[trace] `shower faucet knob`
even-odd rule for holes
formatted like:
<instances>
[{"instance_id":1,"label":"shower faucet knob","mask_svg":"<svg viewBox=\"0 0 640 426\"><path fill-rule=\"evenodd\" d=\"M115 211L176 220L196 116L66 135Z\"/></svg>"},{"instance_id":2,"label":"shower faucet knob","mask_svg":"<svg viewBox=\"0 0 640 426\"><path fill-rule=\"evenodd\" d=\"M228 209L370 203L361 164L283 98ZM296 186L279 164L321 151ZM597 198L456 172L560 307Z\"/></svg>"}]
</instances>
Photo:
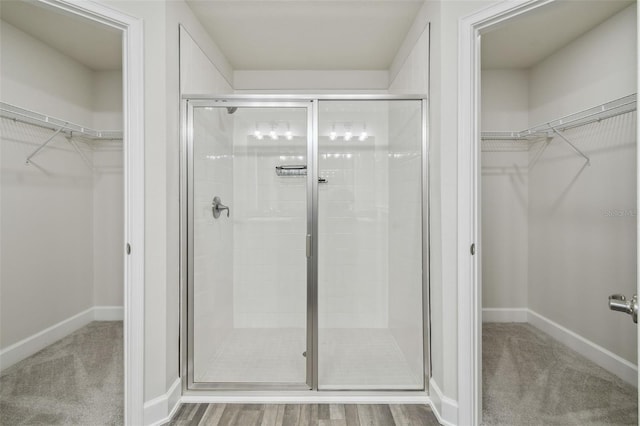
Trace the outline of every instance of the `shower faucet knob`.
<instances>
[{"instance_id":1,"label":"shower faucet knob","mask_svg":"<svg viewBox=\"0 0 640 426\"><path fill-rule=\"evenodd\" d=\"M212 213L214 218L216 219L220 217L222 211L226 210L228 218L230 215L230 211L229 207L223 204L222 203L220 197L216 196L213 198L212 207Z\"/></svg>"}]
</instances>

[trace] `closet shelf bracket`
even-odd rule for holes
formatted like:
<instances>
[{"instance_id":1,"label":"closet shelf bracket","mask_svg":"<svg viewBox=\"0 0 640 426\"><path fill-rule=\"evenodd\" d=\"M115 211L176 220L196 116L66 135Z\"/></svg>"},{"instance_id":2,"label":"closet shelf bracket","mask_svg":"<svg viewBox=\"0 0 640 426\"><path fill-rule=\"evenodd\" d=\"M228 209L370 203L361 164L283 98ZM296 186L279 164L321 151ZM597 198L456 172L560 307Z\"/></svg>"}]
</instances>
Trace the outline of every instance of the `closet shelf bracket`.
<instances>
[{"instance_id":1,"label":"closet shelf bracket","mask_svg":"<svg viewBox=\"0 0 640 426\"><path fill-rule=\"evenodd\" d=\"M81 150L78 146L76 142L72 139L72 136L68 136L67 139L68 141L76 152L81 158L87 167L90 171L93 170L92 164L91 163L86 156Z\"/></svg>"},{"instance_id":2,"label":"closet shelf bracket","mask_svg":"<svg viewBox=\"0 0 640 426\"><path fill-rule=\"evenodd\" d=\"M31 159L35 156L42 150L51 142L53 141L56 136L66 129L66 125L69 123L65 123L65 125L61 126L57 131L44 142L26 158L26 164L30 164L31 163Z\"/></svg>"},{"instance_id":3,"label":"closet shelf bracket","mask_svg":"<svg viewBox=\"0 0 640 426\"><path fill-rule=\"evenodd\" d=\"M591 165L590 160L590 158L586 155L579 149L558 130L550 124L549 123L549 128L559 137L572 148L575 152L581 156L586 160L586 164L590 166Z\"/></svg>"}]
</instances>

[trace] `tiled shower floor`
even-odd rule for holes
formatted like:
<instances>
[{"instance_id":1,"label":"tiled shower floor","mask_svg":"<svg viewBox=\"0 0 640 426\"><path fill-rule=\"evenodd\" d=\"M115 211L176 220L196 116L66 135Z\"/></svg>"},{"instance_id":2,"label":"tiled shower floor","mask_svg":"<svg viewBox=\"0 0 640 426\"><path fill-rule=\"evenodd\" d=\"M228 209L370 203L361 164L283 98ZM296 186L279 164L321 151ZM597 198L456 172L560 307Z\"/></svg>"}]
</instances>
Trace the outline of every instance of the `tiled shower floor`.
<instances>
[{"instance_id":1,"label":"tiled shower floor","mask_svg":"<svg viewBox=\"0 0 640 426\"><path fill-rule=\"evenodd\" d=\"M423 389L421 374L412 371L391 333L385 329L320 329L319 389ZM306 348L306 331L302 329L268 329L234 329L205 365L195 365L195 382L247 382L304 383L306 376L306 358L302 355Z\"/></svg>"}]
</instances>

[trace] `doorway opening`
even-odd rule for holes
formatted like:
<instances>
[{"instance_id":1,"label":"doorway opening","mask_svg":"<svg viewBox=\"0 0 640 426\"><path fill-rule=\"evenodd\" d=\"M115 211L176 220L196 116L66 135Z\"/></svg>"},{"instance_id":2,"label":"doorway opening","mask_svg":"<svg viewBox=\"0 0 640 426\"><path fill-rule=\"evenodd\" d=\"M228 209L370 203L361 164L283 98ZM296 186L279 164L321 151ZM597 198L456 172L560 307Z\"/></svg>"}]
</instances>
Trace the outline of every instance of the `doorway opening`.
<instances>
[{"instance_id":1,"label":"doorway opening","mask_svg":"<svg viewBox=\"0 0 640 426\"><path fill-rule=\"evenodd\" d=\"M142 76L141 64L130 58L142 50L141 22L95 4L79 6L54 1L40 2L2 2L2 91L1 108L2 140L2 320L0 360L2 390L3 420L9 423L44 422L48 424L87 423L142 423L142 347L128 343L143 329L143 232L143 159L142 102L135 84ZM137 249L135 255L125 256L125 242ZM85 410L89 403L95 410Z\"/></svg>"},{"instance_id":2,"label":"doorway opening","mask_svg":"<svg viewBox=\"0 0 640 426\"><path fill-rule=\"evenodd\" d=\"M477 243L479 256L461 256L461 299L470 301L470 311L461 314L460 350L470 349L470 357L461 356L460 372L468 365L470 374L461 373L461 383L469 384L461 396L461 418L475 424L519 423L526 419L544 423L581 424L585 422L624 423L637 422L637 329L631 318L609 310L608 297L618 293L637 294L637 132L636 107L637 75L637 27L635 2L594 3L588 14L578 13L576 3L555 1L496 7L465 18L461 39L461 79L470 72L476 77L460 91L461 162L472 167L461 181L460 244ZM604 45L608 46L607 61L600 61ZM551 28L543 33L532 28Z\"/></svg>"}]
</instances>

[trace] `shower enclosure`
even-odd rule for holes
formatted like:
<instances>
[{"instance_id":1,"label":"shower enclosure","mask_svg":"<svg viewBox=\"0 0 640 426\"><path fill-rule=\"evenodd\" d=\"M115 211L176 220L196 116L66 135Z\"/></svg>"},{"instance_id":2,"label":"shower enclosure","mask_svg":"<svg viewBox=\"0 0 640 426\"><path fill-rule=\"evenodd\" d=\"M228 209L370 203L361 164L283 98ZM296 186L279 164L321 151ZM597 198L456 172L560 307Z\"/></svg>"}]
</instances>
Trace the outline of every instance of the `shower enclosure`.
<instances>
[{"instance_id":1,"label":"shower enclosure","mask_svg":"<svg viewBox=\"0 0 640 426\"><path fill-rule=\"evenodd\" d=\"M184 390L424 390L428 376L427 101L419 97L263 98L237 96L226 98L190 97L184 100L182 211L183 306L182 363Z\"/></svg>"}]
</instances>

